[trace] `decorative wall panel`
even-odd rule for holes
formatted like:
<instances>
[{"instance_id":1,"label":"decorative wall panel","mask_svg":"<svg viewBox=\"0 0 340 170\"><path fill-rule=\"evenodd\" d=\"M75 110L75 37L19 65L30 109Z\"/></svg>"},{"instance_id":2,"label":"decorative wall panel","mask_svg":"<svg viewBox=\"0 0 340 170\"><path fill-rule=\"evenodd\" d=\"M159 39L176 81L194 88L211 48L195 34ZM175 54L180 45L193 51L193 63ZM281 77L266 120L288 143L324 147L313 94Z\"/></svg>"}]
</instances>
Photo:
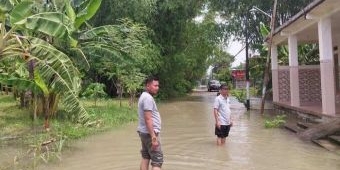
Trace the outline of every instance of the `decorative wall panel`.
<instances>
[{"instance_id":1,"label":"decorative wall panel","mask_svg":"<svg viewBox=\"0 0 340 170\"><path fill-rule=\"evenodd\" d=\"M279 101L282 102L290 102L290 77L289 70L287 69L280 69L279 71L278 69L278 74L279 96Z\"/></svg>"},{"instance_id":2,"label":"decorative wall panel","mask_svg":"<svg viewBox=\"0 0 340 170\"><path fill-rule=\"evenodd\" d=\"M299 86L300 104L302 105L306 105L316 103L320 103L322 102L321 93L321 82L320 69L318 68L300 68L299 71Z\"/></svg>"}]
</instances>

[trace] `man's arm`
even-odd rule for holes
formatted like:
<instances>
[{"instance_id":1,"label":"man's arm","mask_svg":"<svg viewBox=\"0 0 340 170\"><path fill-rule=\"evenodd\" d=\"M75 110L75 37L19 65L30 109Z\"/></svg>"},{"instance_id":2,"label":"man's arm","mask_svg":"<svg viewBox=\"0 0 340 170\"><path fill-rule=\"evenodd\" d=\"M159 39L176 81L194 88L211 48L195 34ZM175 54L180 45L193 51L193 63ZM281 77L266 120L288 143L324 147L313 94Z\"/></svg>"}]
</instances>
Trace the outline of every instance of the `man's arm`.
<instances>
[{"instance_id":1,"label":"man's arm","mask_svg":"<svg viewBox=\"0 0 340 170\"><path fill-rule=\"evenodd\" d=\"M154 131L153 127L152 112L153 111L144 111L144 117L146 126L151 137L152 141L152 147L154 148L158 146L158 142L157 137Z\"/></svg>"},{"instance_id":2,"label":"man's arm","mask_svg":"<svg viewBox=\"0 0 340 170\"><path fill-rule=\"evenodd\" d=\"M215 123L215 124L217 128L220 128L220 122L218 117L219 117L218 111L215 107L213 113L214 111Z\"/></svg>"}]
</instances>

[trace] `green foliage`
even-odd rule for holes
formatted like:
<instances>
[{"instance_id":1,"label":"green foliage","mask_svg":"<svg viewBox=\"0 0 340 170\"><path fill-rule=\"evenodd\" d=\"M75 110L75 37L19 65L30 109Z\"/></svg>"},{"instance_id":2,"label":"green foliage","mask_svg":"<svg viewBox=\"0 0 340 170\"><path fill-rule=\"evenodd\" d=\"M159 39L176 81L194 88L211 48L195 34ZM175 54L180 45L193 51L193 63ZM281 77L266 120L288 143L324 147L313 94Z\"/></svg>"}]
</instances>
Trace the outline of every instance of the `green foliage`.
<instances>
[{"instance_id":1,"label":"green foliage","mask_svg":"<svg viewBox=\"0 0 340 170\"><path fill-rule=\"evenodd\" d=\"M14 24L29 16L32 14L32 8L34 4L32 1L24 1L20 3L16 5L15 5L11 11L10 16L10 21L11 25L16 25Z\"/></svg>"},{"instance_id":2,"label":"green foliage","mask_svg":"<svg viewBox=\"0 0 340 170\"><path fill-rule=\"evenodd\" d=\"M96 107L97 100L98 98L102 98L107 96L107 95L104 90L105 86L104 84L100 83L91 83L85 90L82 94L84 97L94 99L95 101L95 105Z\"/></svg>"},{"instance_id":3,"label":"green foliage","mask_svg":"<svg viewBox=\"0 0 340 170\"><path fill-rule=\"evenodd\" d=\"M196 81L205 75L207 69L210 64L208 61L210 56L227 56L217 47L223 37L220 31L220 26L216 23L211 15L207 14L201 22L196 22L193 18L193 14L198 12L200 9L200 1L192 2L194 1L174 1L167 4L163 2L164 7L159 9L159 18L165 18L161 23L166 27L158 28L162 25L153 26L157 30L156 35L163 48L162 54L165 61L159 73L161 80L161 93L166 93L164 96L172 97L185 94L192 89ZM171 16L168 17L169 12ZM181 11L186 9L187 11ZM187 9L188 8L194 8L192 9Z\"/></svg>"},{"instance_id":4,"label":"green foliage","mask_svg":"<svg viewBox=\"0 0 340 170\"><path fill-rule=\"evenodd\" d=\"M234 96L240 103L244 103L246 99L246 91L243 89L232 89L234 90L230 90L232 91L230 92L232 96Z\"/></svg>"},{"instance_id":5,"label":"green foliage","mask_svg":"<svg viewBox=\"0 0 340 170\"><path fill-rule=\"evenodd\" d=\"M69 114L67 112L60 110L56 117L52 120L52 126L49 132L44 131L41 129L40 122L34 123L33 126L38 126L32 129L32 122L30 117L29 110L22 109L18 109L16 100L12 96L6 95L0 95L0 136L7 137L11 136L18 137L19 140L14 142L23 143L26 145L35 145L53 138L58 140L64 139L69 140L81 138L88 135L114 128L128 122L135 121L137 120L136 109L132 109L128 107L128 103L125 99L121 108L119 105L119 101L115 100L101 100L97 107L93 107L91 100L82 100L82 102L89 112L89 122L87 127L81 124L76 124L68 119ZM21 141L22 138L25 141Z\"/></svg>"},{"instance_id":6,"label":"green foliage","mask_svg":"<svg viewBox=\"0 0 340 170\"><path fill-rule=\"evenodd\" d=\"M146 50L140 51L136 50L135 56L142 54L142 57L134 57L134 61L129 60L130 63L136 62L137 64L130 64L126 65L125 60L120 62L123 69L116 69L120 72L113 70L119 66L114 65L105 70L104 74L109 70L109 76L99 76L102 77L112 77L115 83L122 81L122 76L131 75L129 71L132 68L138 68L142 74L146 75L155 74L159 76L161 85L160 96L165 97L170 97L187 94L193 87L194 83L204 75L209 65L206 62L208 57L212 55L215 50L217 54L216 46L220 43L224 36L221 30L221 25L215 22L214 18L214 13L205 14L204 20L201 23L194 20L197 15L202 15L201 11L206 1L198 0L179 1L149 0L132 0L128 1L112 0L103 0L101 9L91 22L98 26L109 24L120 24L121 18L128 18L135 22L142 23L150 30L143 42L144 46ZM98 72L93 75L96 77L102 72ZM99 64L98 68L102 68L103 64ZM115 62L122 60L116 59Z\"/></svg>"},{"instance_id":7,"label":"green foliage","mask_svg":"<svg viewBox=\"0 0 340 170\"><path fill-rule=\"evenodd\" d=\"M5 148L7 144L29 149L28 151L23 153L18 153L16 161L16 168L23 167L27 170L27 165L37 166L40 163L44 163L52 161L56 159L60 159L63 148L68 146L74 139L84 138L86 136L109 130L119 127L129 122L136 121L137 119L136 109L131 109L128 104L125 100L122 107L119 106L119 101L115 100L103 100L98 103L97 107L93 107L90 100L81 100L88 111L89 109L89 121L87 125L77 124L69 119L67 118L70 116L66 111L59 110L59 114L51 120L52 124L50 131L43 130L41 126L42 120L32 123L30 116L27 114L28 110L19 109L15 100L12 96L0 95L0 136L4 139L0 141L0 145ZM15 137L17 140L5 140L6 137ZM41 146L42 143L53 141L45 146Z\"/></svg>"},{"instance_id":8,"label":"green foliage","mask_svg":"<svg viewBox=\"0 0 340 170\"><path fill-rule=\"evenodd\" d=\"M285 122L286 115L278 115L276 116L272 119L267 118L266 120L265 118L264 124L265 128L276 128L282 126L286 121Z\"/></svg>"},{"instance_id":9,"label":"green foliage","mask_svg":"<svg viewBox=\"0 0 340 170\"><path fill-rule=\"evenodd\" d=\"M7 74L7 80L2 81L12 85L15 89L17 87L22 90L31 90L36 93L40 89L41 93L46 100L51 92L63 96L63 100L66 110L75 115L75 121L84 122L88 120L86 111L78 99L78 93L80 89L80 75L78 70L74 65L70 57L56 48L51 42L52 37L56 39L68 39L73 30L72 24L66 15L59 12L41 12L33 10L40 5L33 4L27 1L21 1L20 3L16 3L8 15L11 21L6 28L4 24L0 25L1 29L0 40L0 46L1 54L0 63L8 67L2 70L2 75ZM30 75L21 74L25 72L17 72L22 69ZM44 110L48 115L50 111ZM34 35L37 37L30 37Z\"/></svg>"},{"instance_id":10,"label":"green foliage","mask_svg":"<svg viewBox=\"0 0 340 170\"><path fill-rule=\"evenodd\" d=\"M150 18L155 14L157 6L156 7L158 0L130 0L126 1L118 0L103 0L101 6L99 10L90 22L94 25L96 26L116 24L119 24L119 20L123 18L128 18L138 23L145 23L149 22Z\"/></svg>"},{"instance_id":11,"label":"green foliage","mask_svg":"<svg viewBox=\"0 0 340 170\"><path fill-rule=\"evenodd\" d=\"M143 82L146 77L145 75L136 70L135 71L131 70L132 75L126 75L122 77L124 84L125 87L128 93L133 94L131 97L135 97L135 93L139 90L143 89L144 86L143 85L141 82Z\"/></svg>"},{"instance_id":12,"label":"green foliage","mask_svg":"<svg viewBox=\"0 0 340 170\"><path fill-rule=\"evenodd\" d=\"M250 11L254 6L271 15L273 4L273 0L263 0L259 1L249 0L209 0L209 8L214 11L218 11L223 19L227 20L225 27L226 32L228 37L233 36L238 40L244 42L246 35L249 35L250 45L253 49L258 49L258 45L262 44L264 39L260 32L259 23L262 22L269 26L270 18L261 12L257 11ZM278 1L277 10L277 15L275 23L277 25L281 25L285 22L313 0L301 0L297 1L293 0L287 0L283 1Z\"/></svg>"},{"instance_id":13,"label":"green foliage","mask_svg":"<svg viewBox=\"0 0 340 170\"><path fill-rule=\"evenodd\" d=\"M212 73L213 74L213 78L223 81L228 82L231 80L231 71L230 73L231 64L234 60L235 57L226 52L219 48L215 48L217 49L213 50L213 54L208 58L208 63L213 66Z\"/></svg>"},{"instance_id":14,"label":"green foliage","mask_svg":"<svg viewBox=\"0 0 340 170\"><path fill-rule=\"evenodd\" d=\"M20 110L17 108L15 99L11 96L0 96L0 104L1 102L0 109L0 127L1 131L0 132L0 136L4 137L9 136L16 136L20 135L29 129L30 129L29 119L29 114L25 113L28 111Z\"/></svg>"},{"instance_id":15,"label":"green foliage","mask_svg":"<svg viewBox=\"0 0 340 170\"><path fill-rule=\"evenodd\" d=\"M76 5L76 9L78 9L74 23L75 28L79 28L84 22L89 20L95 15L101 4L102 0L86 0L82 2L81 7L82 8L77 8L77 6Z\"/></svg>"},{"instance_id":16,"label":"green foliage","mask_svg":"<svg viewBox=\"0 0 340 170\"><path fill-rule=\"evenodd\" d=\"M8 12L12 9L13 5L13 3L11 1L7 0L0 0L0 15L3 15ZM5 16L1 16L3 17Z\"/></svg>"},{"instance_id":17,"label":"green foliage","mask_svg":"<svg viewBox=\"0 0 340 170\"><path fill-rule=\"evenodd\" d=\"M89 30L83 33L80 40L81 40L80 44L81 48L88 57L90 63L92 63L89 76L93 79L97 79L99 76L113 83L114 86L121 92L123 86L128 92L134 93L139 88L143 78L158 69L159 69L161 61L159 57L159 51L158 47L154 45L148 37L151 31L143 25L135 23L128 19L121 20L121 25L110 25L100 26Z\"/></svg>"}]
</instances>

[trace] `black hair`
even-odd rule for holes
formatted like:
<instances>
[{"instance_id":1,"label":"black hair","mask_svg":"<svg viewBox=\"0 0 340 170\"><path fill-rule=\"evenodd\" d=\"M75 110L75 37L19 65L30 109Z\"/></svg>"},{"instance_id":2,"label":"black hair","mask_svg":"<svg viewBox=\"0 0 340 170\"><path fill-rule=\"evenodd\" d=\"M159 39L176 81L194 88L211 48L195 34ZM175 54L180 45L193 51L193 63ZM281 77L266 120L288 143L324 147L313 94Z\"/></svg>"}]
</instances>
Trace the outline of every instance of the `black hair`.
<instances>
[{"instance_id":1,"label":"black hair","mask_svg":"<svg viewBox=\"0 0 340 170\"><path fill-rule=\"evenodd\" d=\"M159 81L159 78L156 76L155 76L151 75L153 76L148 76L145 80L144 85L148 85L147 84L152 82L153 81Z\"/></svg>"},{"instance_id":2,"label":"black hair","mask_svg":"<svg viewBox=\"0 0 340 170\"><path fill-rule=\"evenodd\" d=\"M220 89L225 89L223 88L229 89L227 85L226 84L222 84L221 86L220 84Z\"/></svg>"}]
</instances>

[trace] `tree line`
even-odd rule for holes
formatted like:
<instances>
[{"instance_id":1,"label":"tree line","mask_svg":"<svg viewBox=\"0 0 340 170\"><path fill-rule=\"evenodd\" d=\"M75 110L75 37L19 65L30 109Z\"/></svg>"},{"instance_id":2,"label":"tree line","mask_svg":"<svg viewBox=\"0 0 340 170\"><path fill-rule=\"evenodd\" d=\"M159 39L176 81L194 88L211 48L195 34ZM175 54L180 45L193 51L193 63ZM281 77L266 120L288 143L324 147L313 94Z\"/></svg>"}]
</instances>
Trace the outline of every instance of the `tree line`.
<instances>
[{"instance_id":1,"label":"tree line","mask_svg":"<svg viewBox=\"0 0 340 170\"><path fill-rule=\"evenodd\" d=\"M156 75L160 77L161 92L159 98L169 98L187 94L206 73L207 68L212 64L219 73L219 79L228 80L230 65L235 59L225 51L225 47L232 38L243 41L246 32L250 35L252 49L258 49L262 48L263 37L260 33L259 22L267 22L269 19L258 13L252 15L249 11L253 5L270 12L271 1L233 0L171 0L129 0L125 1L117 0L0 0L0 89L11 87L14 96L20 99L21 107L33 106L33 118L42 115L45 119L45 127L49 127L47 119L57 113L59 102L70 115L70 119L86 124L88 117L87 113L79 99L84 89L94 83L104 84L104 91L111 97L122 97L127 94L133 98L143 89L142 83L144 78L149 75ZM280 3L281 14L276 24L283 22L311 0L297 1L289 0ZM217 22L217 16L223 19ZM244 24L249 24L246 30Z\"/></svg>"}]
</instances>

